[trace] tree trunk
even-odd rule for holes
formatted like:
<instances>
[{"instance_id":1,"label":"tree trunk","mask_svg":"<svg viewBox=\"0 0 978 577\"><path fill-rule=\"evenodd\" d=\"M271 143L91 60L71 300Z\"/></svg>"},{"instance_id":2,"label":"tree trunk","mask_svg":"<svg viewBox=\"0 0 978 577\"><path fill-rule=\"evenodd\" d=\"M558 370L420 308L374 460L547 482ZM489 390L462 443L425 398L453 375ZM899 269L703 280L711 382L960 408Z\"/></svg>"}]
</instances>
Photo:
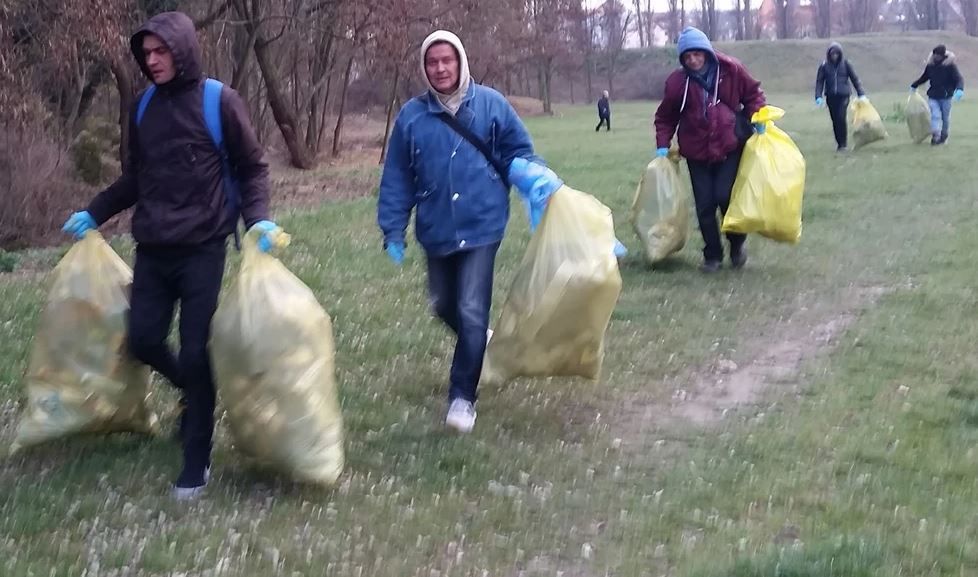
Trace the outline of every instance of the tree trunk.
<instances>
[{"instance_id":1,"label":"tree trunk","mask_svg":"<svg viewBox=\"0 0 978 577\"><path fill-rule=\"evenodd\" d=\"M399 80L399 66L395 70L394 78L389 96L387 109L385 130L382 144L382 148L379 160L379 164L383 164L386 156L387 149L389 142L389 138L394 116L394 111L397 99L397 92Z\"/></svg>"},{"instance_id":2,"label":"tree trunk","mask_svg":"<svg viewBox=\"0 0 978 577\"><path fill-rule=\"evenodd\" d=\"M121 167L124 171L129 165L129 157L130 113L134 100L134 93L133 80L127 67L119 63L115 58L111 65L111 70L115 78L119 101L119 113L120 141L118 153Z\"/></svg>"},{"instance_id":3,"label":"tree trunk","mask_svg":"<svg viewBox=\"0 0 978 577\"><path fill-rule=\"evenodd\" d=\"M268 103L288 149L291 163L294 167L302 169L310 169L314 167L315 163L300 136L299 129L294 112L289 108L287 98L279 84L267 45L260 36L255 44L254 52L265 83Z\"/></svg>"},{"instance_id":4,"label":"tree trunk","mask_svg":"<svg viewBox=\"0 0 978 577\"><path fill-rule=\"evenodd\" d=\"M965 23L965 28L966 34L973 37L978 36L978 0L961 0L961 6Z\"/></svg>"},{"instance_id":5,"label":"tree trunk","mask_svg":"<svg viewBox=\"0 0 978 577\"><path fill-rule=\"evenodd\" d=\"M642 9L641 0L634 0L635 7L636 19L639 34L640 46L644 47L648 46L645 35L645 28L643 24L644 20Z\"/></svg>"},{"instance_id":6,"label":"tree trunk","mask_svg":"<svg viewBox=\"0 0 978 577\"><path fill-rule=\"evenodd\" d=\"M332 82L332 73L329 73L326 84L322 101L322 105L319 122L318 135L315 149L318 154L322 149L322 139L325 132L326 116L327 116L329 100L331 94Z\"/></svg>"},{"instance_id":7,"label":"tree trunk","mask_svg":"<svg viewBox=\"0 0 978 577\"><path fill-rule=\"evenodd\" d=\"M334 130L332 149L332 157L337 159L340 155L341 139L345 110L345 107L351 73L355 57L351 55L345 70L339 106L337 120Z\"/></svg>"},{"instance_id":8,"label":"tree trunk","mask_svg":"<svg viewBox=\"0 0 978 577\"><path fill-rule=\"evenodd\" d=\"M543 104L543 112L548 115L553 115L552 107L551 86L553 71L553 66L552 62L549 58L545 58L540 64L538 68L539 96Z\"/></svg>"}]
</instances>

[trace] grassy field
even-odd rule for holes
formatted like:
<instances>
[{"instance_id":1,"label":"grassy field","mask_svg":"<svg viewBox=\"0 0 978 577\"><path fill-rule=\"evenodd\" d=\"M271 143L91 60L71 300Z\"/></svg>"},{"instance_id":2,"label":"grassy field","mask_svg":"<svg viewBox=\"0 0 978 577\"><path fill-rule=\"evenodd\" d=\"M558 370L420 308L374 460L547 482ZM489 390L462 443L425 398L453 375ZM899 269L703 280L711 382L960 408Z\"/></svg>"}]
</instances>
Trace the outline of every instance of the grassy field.
<instances>
[{"instance_id":1,"label":"grassy field","mask_svg":"<svg viewBox=\"0 0 978 577\"><path fill-rule=\"evenodd\" d=\"M540 151L571 186L595 194L615 211L619 237L633 250L622 266L624 289L609 331L605 374L597 384L578 380L527 380L483 392L476 432L461 439L441 430L451 343L445 330L427 316L423 256L412 246L404 269L393 269L380 250L372 199L354 200L277 216L295 240L284 260L316 293L336 323L338 371L347 430L348 472L334 491L305 487L246 467L220 427L213 483L205 500L189 506L173 503L167 493L180 461L173 441L124 436L68 440L0 462L0 576L307 576L695 576L699 577L960 576L978 574L978 370L974 246L978 240L974 175L969 160L978 153L978 104L957 105L951 144L943 149L911 145L903 124L890 124L891 139L845 157L835 155L827 115L800 99L771 99L789 112L782 126L793 135L810 163L802 244L790 248L754 237L748 270L705 277L697 272L700 244L697 231L679 257L654 271L643 264L626 216L640 173L655 148L650 141L651 104L618 105L614 132L594 134L592 110L571 108L528 123ZM22 269L0 277L0 443L11 439L18 415L21 383L44 290L45 273L59 251L24 254ZM500 256L496 302L500 305L528 236L521 211L516 211ZM173 408L173 395L159 386L152 402L165 416ZM877 95L873 100L885 115L904 95ZM119 239L119 251L130 259L130 246Z\"/></svg>"}]
</instances>

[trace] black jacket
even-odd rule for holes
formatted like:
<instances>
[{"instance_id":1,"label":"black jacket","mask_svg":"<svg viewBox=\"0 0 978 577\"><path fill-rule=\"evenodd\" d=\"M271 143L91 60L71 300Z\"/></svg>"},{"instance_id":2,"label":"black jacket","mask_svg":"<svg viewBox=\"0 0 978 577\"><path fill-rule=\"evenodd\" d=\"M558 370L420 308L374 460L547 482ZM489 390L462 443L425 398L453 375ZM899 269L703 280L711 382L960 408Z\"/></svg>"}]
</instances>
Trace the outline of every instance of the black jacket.
<instances>
[{"instance_id":1,"label":"black jacket","mask_svg":"<svg viewBox=\"0 0 978 577\"><path fill-rule=\"evenodd\" d=\"M927 94L931 99L940 100L951 98L956 90L964 90L963 78L955 62L955 55L949 51L944 60L938 63L933 54L929 59L922 76L911 85L915 89L926 82L930 83Z\"/></svg>"},{"instance_id":2,"label":"black jacket","mask_svg":"<svg viewBox=\"0 0 978 577\"><path fill-rule=\"evenodd\" d=\"M203 120L203 77L200 64L200 52L193 21L183 13L167 12L153 17L131 37L131 50L144 73L151 79L142 50L143 37L150 33L158 35L171 51L177 72L173 80L157 87L138 129L135 120L140 95L136 99L130 117L129 166L116 182L94 198L87 209L98 224L133 206L132 231L135 242L148 245L199 245L227 237L234 229L222 180L222 162ZM247 227L268 218L268 168L263 159L263 152L252 127L246 106L236 91L225 85L221 95L221 115L225 147L239 183L242 216Z\"/></svg>"},{"instance_id":3,"label":"black jacket","mask_svg":"<svg viewBox=\"0 0 978 577\"><path fill-rule=\"evenodd\" d=\"M600 118L606 118L610 117L610 106L608 98L602 96L597 102L597 107L598 113Z\"/></svg>"},{"instance_id":4,"label":"black jacket","mask_svg":"<svg viewBox=\"0 0 978 577\"><path fill-rule=\"evenodd\" d=\"M829 48L826 54L826 59L818 68L816 84L816 99L823 96L842 96L846 97L851 95L850 82L856 90L858 96L864 96L864 91L860 81L851 64L844 56L841 45L833 43ZM829 54L834 50L838 50L840 54L839 63L833 63Z\"/></svg>"}]
</instances>

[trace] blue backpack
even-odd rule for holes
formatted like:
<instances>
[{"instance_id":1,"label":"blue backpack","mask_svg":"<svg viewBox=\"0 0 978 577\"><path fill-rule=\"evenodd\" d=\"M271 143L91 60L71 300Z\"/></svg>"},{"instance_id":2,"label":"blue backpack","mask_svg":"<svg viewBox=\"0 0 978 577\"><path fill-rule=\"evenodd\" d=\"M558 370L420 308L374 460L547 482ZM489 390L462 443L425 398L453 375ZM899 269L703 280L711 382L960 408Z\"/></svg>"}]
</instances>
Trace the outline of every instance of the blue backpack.
<instances>
[{"instance_id":1,"label":"blue backpack","mask_svg":"<svg viewBox=\"0 0 978 577\"><path fill-rule=\"evenodd\" d=\"M223 138L220 97L224 84L215 79L207 78L204 85L203 96L203 114L206 127L221 158L222 164L222 181L227 199L228 208L234 224L235 247L240 249L240 239L238 229L241 201L239 184L233 172ZM156 90L156 84L151 84L141 97L136 114L136 126L140 124L148 105Z\"/></svg>"}]
</instances>

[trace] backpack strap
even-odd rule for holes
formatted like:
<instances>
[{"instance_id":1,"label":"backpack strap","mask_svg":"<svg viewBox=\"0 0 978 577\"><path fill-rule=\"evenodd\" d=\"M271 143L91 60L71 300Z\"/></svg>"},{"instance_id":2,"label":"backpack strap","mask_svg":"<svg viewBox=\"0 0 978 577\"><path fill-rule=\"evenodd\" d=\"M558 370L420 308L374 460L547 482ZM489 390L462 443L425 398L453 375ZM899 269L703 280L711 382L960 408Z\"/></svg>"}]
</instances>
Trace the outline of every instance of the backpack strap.
<instances>
[{"instance_id":1,"label":"backpack strap","mask_svg":"<svg viewBox=\"0 0 978 577\"><path fill-rule=\"evenodd\" d=\"M231 166L227 150L224 144L221 111L221 95L224 84L215 79L207 78L204 85L203 96L203 112L205 124L215 146L220 155L222 163L222 180L227 198L228 208L233 220L235 247L240 251L240 237L238 229L238 221L240 217L240 191Z\"/></svg>"},{"instance_id":2,"label":"backpack strap","mask_svg":"<svg viewBox=\"0 0 978 577\"><path fill-rule=\"evenodd\" d=\"M137 126L140 124L150 101L155 93L156 88L156 84L151 84L144 92L139 102L136 114L136 122Z\"/></svg>"}]
</instances>

